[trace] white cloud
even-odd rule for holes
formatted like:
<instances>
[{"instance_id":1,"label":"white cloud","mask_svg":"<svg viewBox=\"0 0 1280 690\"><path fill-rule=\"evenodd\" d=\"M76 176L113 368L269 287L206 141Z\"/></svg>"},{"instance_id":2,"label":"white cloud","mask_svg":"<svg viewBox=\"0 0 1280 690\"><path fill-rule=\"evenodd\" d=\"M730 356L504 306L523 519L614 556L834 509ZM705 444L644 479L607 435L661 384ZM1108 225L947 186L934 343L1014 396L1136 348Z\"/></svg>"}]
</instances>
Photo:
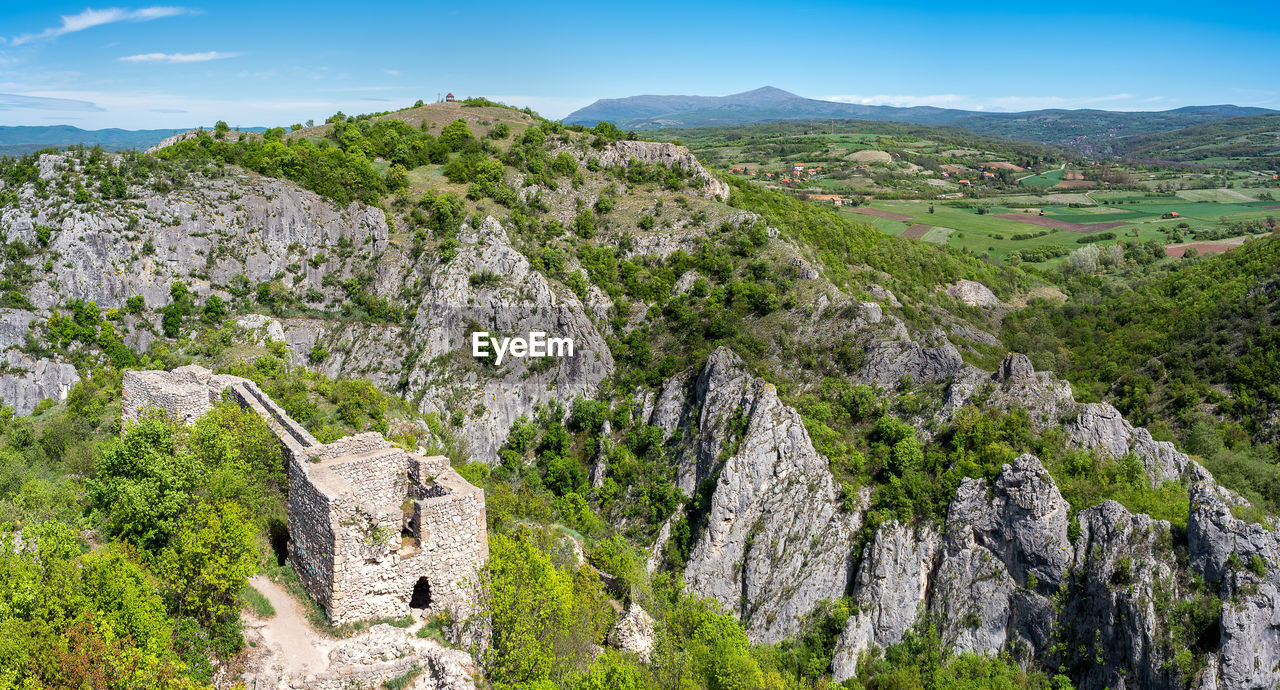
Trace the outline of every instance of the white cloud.
<instances>
[{"instance_id":1,"label":"white cloud","mask_svg":"<svg viewBox=\"0 0 1280 690\"><path fill-rule=\"evenodd\" d=\"M18 109L49 111L93 111L102 112L104 109L89 101L77 99L43 97L19 94L0 93L0 111L10 111Z\"/></svg>"},{"instance_id":2,"label":"white cloud","mask_svg":"<svg viewBox=\"0 0 1280 690\"><path fill-rule=\"evenodd\" d=\"M840 95L828 96L825 100L864 105L886 105L900 107L927 106L942 107L954 107L965 99L961 96L954 94L939 94L922 96L904 95L878 95L870 96L848 95Z\"/></svg>"},{"instance_id":3,"label":"white cloud","mask_svg":"<svg viewBox=\"0 0 1280 690\"><path fill-rule=\"evenodd\" d=\"M117 58L122 62L151 62L176 63L192 63L231 58L240 56L242 53L210 51L198 53L149 53Z\"/></svg>"},{"instance_id":4,"label":"white cloud","mask_svg":"<svg viewBox=\"0 0 1280 690\"><path fill-rule=\"evenodd\" d=\"M32 41L48 39L106 24L121 22L142 22L187 14L196 14L196 10L181 7L158 6L132 10L118 8L100 9L87 9L77 15L61 15L61 26L47 28L38 33L18 35L11 40L12 45L21 45Z\"/></svg>"},{"instance_id":5,"label":"white cloud","mask_svg":"<svg viewBox=\"0 0 1280 690\"><path fill-rule=\"evenodd\" d=\"M384 69L383 72L388 75L395 77L398 77L402 75L402 72L400 70L392 69Z\"/></svg>"}]
</instances>

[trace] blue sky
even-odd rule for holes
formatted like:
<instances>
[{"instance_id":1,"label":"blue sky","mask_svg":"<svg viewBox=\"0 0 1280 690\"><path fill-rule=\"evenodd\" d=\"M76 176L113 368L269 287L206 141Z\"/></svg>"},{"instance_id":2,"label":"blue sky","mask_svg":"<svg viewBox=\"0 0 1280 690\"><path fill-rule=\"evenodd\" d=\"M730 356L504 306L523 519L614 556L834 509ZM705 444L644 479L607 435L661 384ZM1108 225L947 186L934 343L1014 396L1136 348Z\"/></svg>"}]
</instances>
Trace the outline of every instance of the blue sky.
<instances>
[{"instance_id":1,"label":"blue sky","mask_svg":"<svg viewBox=\"0 0 1280 690\"><path fill-rule=\"evenodd\" d=\"M558 117L596 99L647 93L721 95L771 85L809 97L878 104L938 106L1005 111L1047 107L1158 110L1198 104L1230 103L1280 108L1280 2L1031 2L1015 4L971 1L901 3L805 2L558 3L381 3L366 8L351 2L239 2L115 5L0 0L0 125L69 123L86 128L183 128L222 119L236 125L281 125L329 115L392 109L451 90L461 96L482 95Z\"/></svg>"}]
</instances>

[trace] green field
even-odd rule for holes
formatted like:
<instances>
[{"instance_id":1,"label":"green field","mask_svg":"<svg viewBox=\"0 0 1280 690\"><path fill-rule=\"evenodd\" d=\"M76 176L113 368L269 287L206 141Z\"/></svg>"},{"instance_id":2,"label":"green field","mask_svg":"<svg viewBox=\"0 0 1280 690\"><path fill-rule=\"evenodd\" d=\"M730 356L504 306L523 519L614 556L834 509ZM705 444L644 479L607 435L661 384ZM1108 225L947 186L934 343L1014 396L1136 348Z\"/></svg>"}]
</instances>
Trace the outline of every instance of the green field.
<instances>
[{"instance_id":1,"label":"green field","mask_svg":"<svg viewBox=\"0 0 1280 690\"><path fill-rule=\"evenodd\" d=\"M1019 184L1026 187L1042 189L1053 187L1061 182L1064 171L1063 169L1056 169L1047 172L1020 179Z\"/></svg>"},{"instance_id":2,"label":"green field","mask_svg":"<svg viewBox=\"0 0 1280 690\"><path fill-rule=\"evenodd\" d=\"M1002 261L1013 251L1052 245L1074 250L1084 246L1079 240L1087 235L1076 232L1054 229L995 216L999 214L1025 214L1030 218L1038 216L1038 208L1013 208L991 205L985 207L986 213L959 205L920 200L888 201L872 201L870 207L914 217L907 221L888 220L857 213L847 208L842 210L850 219L870 224L886 234L898 236L913 223L934 226L922 239L964 249ZM1129 224L1107 230L1117 237L1098 243L1102 245L1124 241L1169 241L1165 231L1185 222L1193 230L1209 230L1222 227L1222 221L1264 220L1269 216L1280 216L1280 211L1264 208L1280 204L1268 201L1226 203L1210 201L1192 201L1166 196L1137 196L1131 194L1106 196L1108 205L1084 206L1089 200L1082 194L1075 195L1075 205L1044 205L1045 217L1080 224L1124 222ZM1163 214L1176 211L1178 218L1164 219ZM1188 241L1195 241L1190 231L1185 229Z\"/></svg>"}]
</instances>

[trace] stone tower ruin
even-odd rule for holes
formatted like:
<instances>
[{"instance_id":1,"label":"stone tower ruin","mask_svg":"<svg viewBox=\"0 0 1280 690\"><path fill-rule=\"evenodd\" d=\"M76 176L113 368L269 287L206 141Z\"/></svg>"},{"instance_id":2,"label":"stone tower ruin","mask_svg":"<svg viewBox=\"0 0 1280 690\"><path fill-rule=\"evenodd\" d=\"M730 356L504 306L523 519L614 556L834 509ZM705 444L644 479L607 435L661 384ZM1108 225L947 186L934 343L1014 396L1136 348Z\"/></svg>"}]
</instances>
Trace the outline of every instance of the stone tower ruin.
<instances>
[{"instance_id":1,"label":"stone tower ruin","mask_svg":"<svg viewBox=\"0 0 1280 690\"><path fill-rule=\"evenodd\" d=\"M150 409L161 409L173 419L189 424L212 409L214 403L225 398L260 415L282 443L287 480L288 560L309 594L322 606L332 624L409 615L415 608L430 614L448 612L456 621L468 616L473 603L476 571L488 557L484 492L454 472L446 457L407 451L390 443L378 432L361 433L322 445L247 378L215 374L194 364L169 371L126 371L123 376L122 426L138 420Z\"/></svg>"}]
</instances>

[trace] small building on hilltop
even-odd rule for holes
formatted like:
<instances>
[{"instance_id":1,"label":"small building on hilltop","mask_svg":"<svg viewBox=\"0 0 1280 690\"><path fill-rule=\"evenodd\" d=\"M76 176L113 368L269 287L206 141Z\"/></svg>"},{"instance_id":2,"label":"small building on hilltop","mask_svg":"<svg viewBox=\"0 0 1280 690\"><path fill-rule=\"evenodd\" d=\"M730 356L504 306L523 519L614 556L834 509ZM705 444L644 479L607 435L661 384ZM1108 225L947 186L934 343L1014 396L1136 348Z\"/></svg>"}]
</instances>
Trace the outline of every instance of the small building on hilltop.
<instances>
[{"instance_id":1,"label":"small building on hilltop","mask_svg":"<svg viewBox=\"0 0 1280 690\"><path fill-rule=\"evenodd\" d=\"M445 102L449 102L450 103L455 102L455 98L454 94L450 92L446 94L445 98Z\"/></svg>"},{"instance_id":2,"label":"small building on hilltop","mask_svg":"<svg viewBox=\"0 0 1280 690\"><path fill-rule=\"evenodd\" d=\"M407 451L388 442L379 432L360 433L323 445L280 408L248 378L214 374L199 366L186 366L170 371L125 371L122 386L122 428L158 408L174 419L190 425L224 397L262 416L282 444L287 479L288 559L308 593L322 606L333 625L362 620L403 617L417 610L430 614L448 611L455 621L469 617L474 602L477 571L488 559L484 492L460 476L445 457Z\"/></svg>"}]
</instances>

